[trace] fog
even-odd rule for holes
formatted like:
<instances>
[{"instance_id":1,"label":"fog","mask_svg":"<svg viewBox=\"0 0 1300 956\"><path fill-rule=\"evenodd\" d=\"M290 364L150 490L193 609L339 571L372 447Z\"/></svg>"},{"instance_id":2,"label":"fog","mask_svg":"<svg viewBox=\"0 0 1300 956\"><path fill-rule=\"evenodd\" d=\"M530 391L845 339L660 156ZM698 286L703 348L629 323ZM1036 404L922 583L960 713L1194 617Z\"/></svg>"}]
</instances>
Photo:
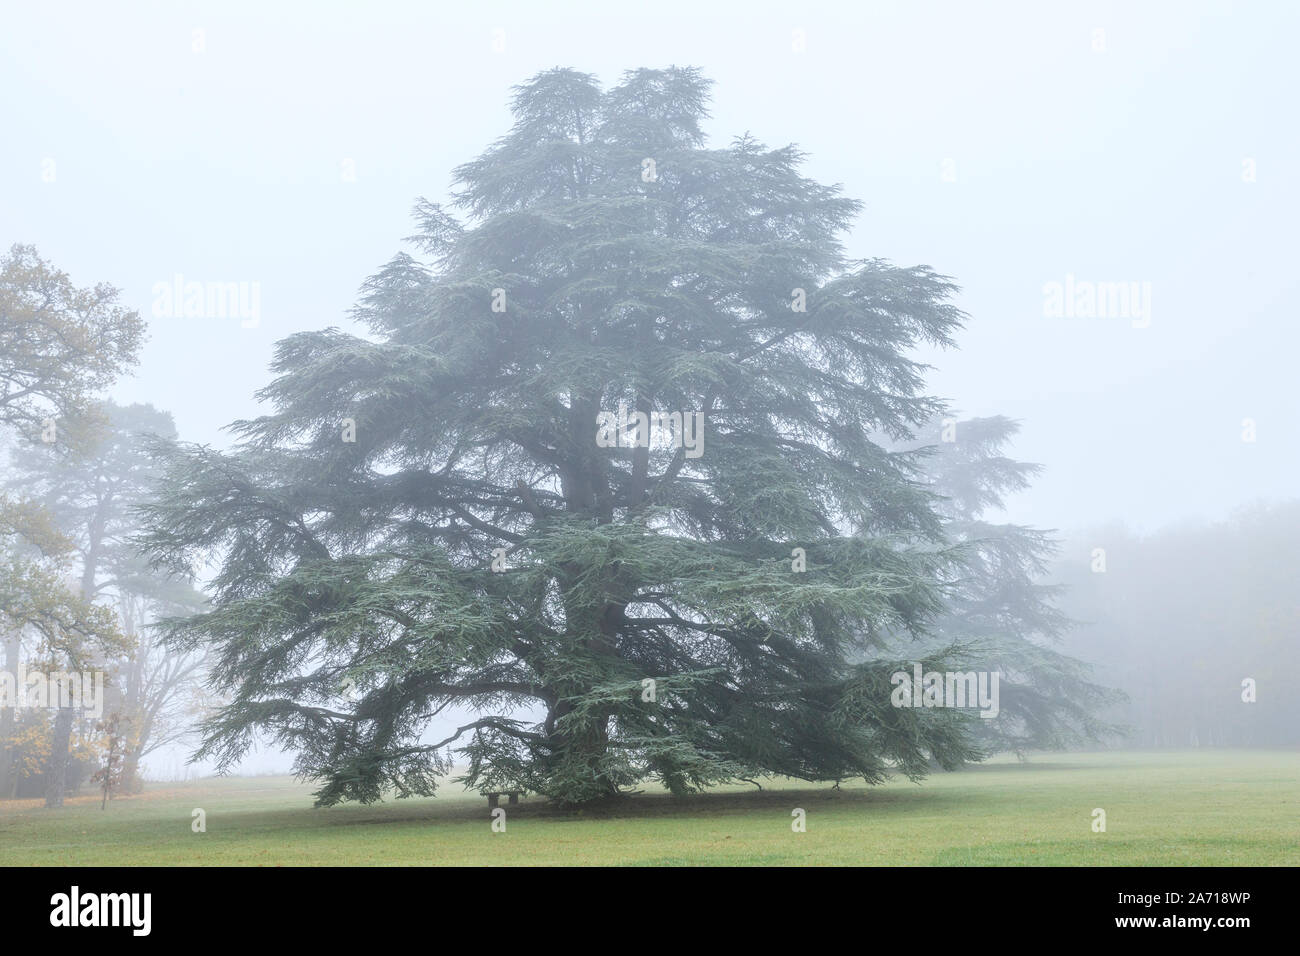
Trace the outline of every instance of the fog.
<instances>
[{"instance_id":1,"label":"fog","mask_svg":"<svg viewBox=\"0 0 1300 956\"><path fill-rule=\"evenodd\" d=\"M109 281L149 323L140 365L109 390L117 403L150 403L172 413L182 439L229 447L228 423L257 415L274 343L292 332L334 326L363 333L349 316L362 283L402 248L417 197L447 202L452 172L510 129L510 88L549 67L572 66L611 85L633 67L698 66L713 82L708 144L719 147L745 131L773 147L793 142L808 154L803 173L866 203L846 243L848 256L932 266L962 287L954 302L969 316L955 348L922 355L933 367L925 387L968 417L1007 415L1021 426L1006 454L1044 467L993 519L1055 530L1063 546L1049 579L1070 585L1060 607L1081 622L1064 647L1101 667L1101 679L1138 697L1119 717L1137 727L1133 745L1296 744L1280 729L1295 713L1272 710L1267 729L1215 732L1170 726L1141 703L1147 676L1206 615L1217 615L1201 657L1234 690L1245 677L1271 678L1274 696L1294 677L1297 615L1293 576L1269 576L1266 591L1233 585L1242 628L1235 632L1214 582L1255 580L1259 565L1300 568L1293 541L1268 538L1275 521L1240 521L1242 512L1272 505L1293 527L1299 405L1294 387L1300 305L1293 228L1300 212L1300 131L1294 121L1296 8L1286 5L1169 2L1136 4L946 3L364 4L23 4L7 8L0 43L4 146L0 151L0 217L6 242L31 243L81 285ZM246 313L187 318L163 299L175 283L242 284ZM288 769L290 756L263 750L241 766L249 773ZM184 751L173 747L149 766L154 775L175 775ZM1177 557L1183 576L1158 595L1151 577ZM1267 640L1246 611L1271 608ZM1104 575L1092 568L1095 547L1108 552ZM456 725L457 715L440 715L430 734Z\"/></svg>"}]
</instances>

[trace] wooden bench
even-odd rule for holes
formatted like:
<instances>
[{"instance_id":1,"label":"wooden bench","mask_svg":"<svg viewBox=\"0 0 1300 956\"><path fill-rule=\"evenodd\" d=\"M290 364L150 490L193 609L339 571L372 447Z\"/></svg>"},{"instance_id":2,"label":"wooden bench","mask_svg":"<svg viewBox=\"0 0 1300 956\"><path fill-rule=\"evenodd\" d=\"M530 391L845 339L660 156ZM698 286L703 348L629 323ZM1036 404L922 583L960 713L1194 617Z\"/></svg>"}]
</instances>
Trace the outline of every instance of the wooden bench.
<instances>
[{"instance_id":1,"label":"wooden bench","mask_svg":"<svg viewBox=\"0 0 1300 956\"><path fill-rule=\"evenodd\" d=\"M498 807L499 803L499 798L504 794L508 796L508 801L509 805L517 805L519 801L519 797L527 792L522 790L514 790L510 791L488 792L487 795L490 809Z\"/></svg>"}]
</instances>

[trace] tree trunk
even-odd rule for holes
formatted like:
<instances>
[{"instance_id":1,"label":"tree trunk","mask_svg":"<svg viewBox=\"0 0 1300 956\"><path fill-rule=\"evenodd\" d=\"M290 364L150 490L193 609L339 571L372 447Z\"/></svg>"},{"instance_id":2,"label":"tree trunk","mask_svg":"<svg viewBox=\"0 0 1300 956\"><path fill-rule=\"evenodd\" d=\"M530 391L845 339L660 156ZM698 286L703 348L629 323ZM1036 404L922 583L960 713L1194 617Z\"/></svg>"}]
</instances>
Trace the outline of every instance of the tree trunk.
<instances>
[{"instance_id":1,"label":"tree trunk","mask_svg":"<svg viewBox=\"0 0 1300 956\"><path fill-rule=\"evenodd\" d=\"M138 778L139 771L140 753L138 748L131 748L124 757L122 773L122 780L121 787L123 792L134 794L143 791L143 782Z\"/></svg>"},{"instance_id":2,"label":"tree trunk","mask_svg":"<svg viewBox=\"0 0 1300 956\"><path fill-rule=\"evenodd\" d=\"M585 789L586 796L577 802L598 802L618 795L620 786L601 769L609 748L609 724L612 714L611 708L598 708L582 726L570 726L562 731L557 729L556 723L575 709L560 688L549 688L556 703L550 706L545 726L559 765L566 774L578 773L590 784ZM574 605L567 606L567 619L593 636L584 642L585 650L594 655L615 655L614 637L625 602L610 601L594 618Z\"/></svg>"},{"instance_id":3,"label":"tree trunk","mask_svg":"<svg viewBox=\"0 0 1300 956\"><path fill-rule=\"evenodd\" d=\"M51 741L51 749L47 766L45 804L48 809L62 807L67 784L67 775L71 737L74 720L74 710L70 707L58 709Z\"/></svg>"},{"instance_id":4,"label":"tree trunk","mask_svg":"<svg viewBox=\"0 0 1300 956\"><path fill-rule=\"evenodd\" d=\"M16 754L9 746L8 742L16 727L17 710L13 707L0 708L0 799L11 799L15 794L17 785ZM18 680L19 644L17 636L6 636L4 643L4 670ZM20 692L22 688L14 688Z\"/></svg>"},{"instance_id":5,"label":"tree trunk","mask_svg":"<svg viewBox=\"0 0 1300 956\"><path fill-rule=\"evenodd\" d=\"M75 719L74 709L59 707L55 722L46 774L45 807L50 808L62 807L66 790L71 737ZM95 582L103 529L103 512L96 511L89 533L89 543L83 563L80 586L81 596L88 601L92 601L95 593ZM68 674L72 673L76 663L70 659L68 663Z\"/></svg>"},{"instance_id":6,"label":"tree trunk","mask_svg":"<svg viewBox=\"0 0 1300 956\"><path fill-rule=\"evenodd\" d=\"M618 795L618 786L600 771L600 764L607 753L609 741L608 728L609 715L599 715L583 727L562 732L553 729L557 720L572 712L574 708L567 701L560 701L548 714L547 725L550 730L551 745L557 757L557 766L564 766L569 773L581 767L579 772L592 783L581 802L595 802Z\"/></svg>"}]
</instances>

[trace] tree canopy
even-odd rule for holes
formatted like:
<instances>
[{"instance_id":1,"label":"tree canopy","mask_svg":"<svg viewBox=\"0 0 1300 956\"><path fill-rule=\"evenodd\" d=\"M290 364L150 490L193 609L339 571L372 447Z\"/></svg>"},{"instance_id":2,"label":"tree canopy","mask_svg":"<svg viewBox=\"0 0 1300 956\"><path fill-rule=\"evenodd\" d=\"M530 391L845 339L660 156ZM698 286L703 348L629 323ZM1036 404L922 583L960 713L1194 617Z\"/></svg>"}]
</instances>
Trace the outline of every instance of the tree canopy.
<instances>
[{"instance_id":1,"label":"tree canopy","mask_svg":"<svg viewBox=\"0 0 1300 956\"><path fill-rule=\"evenodd\" d=\"M956 553L917 448L895 448L944 409L926 390L918 346L948 346L962 321L951 281L928 267L847 258L840 241L861 205L801 174L802 153L742 136L720 149L704 142L709 83L693 68L632 71L609 90L575 70L545 71L515 91L511 131L456 172L453 204L417 203L412 243L365 283L355 314L368 335L332 329L294 334L278 344L263 417L235 423L236 448L176 447L144 540L155 562L186 574L214 559L210 609L169 628L175 646L211 648L216 682L232 701L208 725L200 753L231 767L260 734L298 753L297 771L322 781L320 802L430 793L453 760L468 762L467 782L483 789L526 788L572 804L604 798L651 778L680 793L716 782L778 774L814 781L922 774L978 755L965 712L892 707L889 676L939 616ZM424 733L433 715L465 706L479 715L443 741Z\"/></svg>"},{"instance_id":2,"label":"tree canopy","mask_svg":"<svg viewBox=\"0 0 1300 956\"><path fill-rule=\"evenodd\" d=\"M96 393L136 362L145 326L137 313L118 305L118 291L106 283L78 289L68 275L41 258L33 246L15 245L0 262L0 443L16 442L15 451L54 461L75 461L102 440L107 423L96 403ZM93 560L82 550L81 587L75 591L66 581L78 543L60 528L60 516L50 512L43 500L16 498L11 487L0 489L0 636L4 643L6 668L16 661L24 631L38 635L37 657L78 669L104 651L121 651L125 644L111 610L95 603ZM74 717L70 707L59 708L46 768L46 806L62 806ZM0 708L0 794L11 788L13 708Z\"/></svg>"},{"instance_id":3,"label":"tree canopy","mask_svg":"<svg viewBox=\"0 0 1300 956\"><path fill-rule=\"evenodd\" d=\"M1063 587L1045 582L1059 547L1048 531L990 520L989 514L1003 507L1006 496L1026 488L1040 466L1008 458L1004 450L1019 430L1019 424L1003 416L960 419L947 415L920 428L913 439L890 446L924 452L922 463L949 541L961 545L959 558L951 564L944 590L944 611L930 624L928 636L920 642L924 654L954 649L972 668L1000 674L999 717L974 724L974 736L989 752L1057 749L1115 736L1123 729L1098 715L1121 700L1122 695L1096 682L1089 664L1062 651L1064 636L1078 624L1059 608Z\"/></svg>"}]
</instances>

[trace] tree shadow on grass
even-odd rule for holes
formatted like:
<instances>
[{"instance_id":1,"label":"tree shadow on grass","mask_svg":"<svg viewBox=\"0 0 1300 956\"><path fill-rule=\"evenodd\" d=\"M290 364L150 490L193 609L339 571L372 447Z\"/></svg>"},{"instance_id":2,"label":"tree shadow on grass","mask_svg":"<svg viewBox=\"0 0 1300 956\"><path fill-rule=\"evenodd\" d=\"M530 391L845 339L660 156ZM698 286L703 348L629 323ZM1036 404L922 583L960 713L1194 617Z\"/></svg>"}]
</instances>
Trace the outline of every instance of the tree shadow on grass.
<instances>
[{"instance_id":1,"label":"tree shadow on grass","mask_svg":"<svg viewBox=\"0 0 1300 956\"><path fill-rule=\"evenodd\" d=\"M681 796L664 793L632 793L598 804L581 807L564 807L537 797L509 809L509 814L559 820L613 819L633 819L738 815L776 810L787 816L791 809L833 806L843 808L861 808L864 812L916 807L934 810L962 803L960 795L920 787L900 788L857 787L850 789L806 786L744 791L712 791Z\"/></svg>"}]
</instances>

